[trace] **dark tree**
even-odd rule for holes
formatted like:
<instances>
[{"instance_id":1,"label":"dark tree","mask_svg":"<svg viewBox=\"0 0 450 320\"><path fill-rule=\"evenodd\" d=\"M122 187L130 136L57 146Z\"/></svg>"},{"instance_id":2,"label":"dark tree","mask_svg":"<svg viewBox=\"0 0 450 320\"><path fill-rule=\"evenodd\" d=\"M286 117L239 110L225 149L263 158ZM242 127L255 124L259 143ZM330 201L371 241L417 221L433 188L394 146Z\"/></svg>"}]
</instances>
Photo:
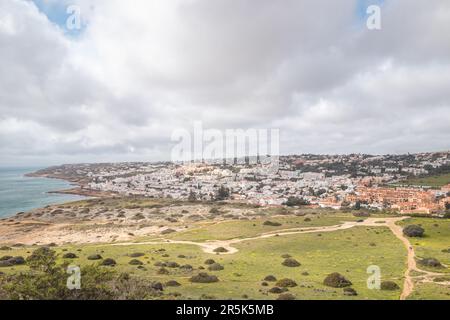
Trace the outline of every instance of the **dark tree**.
<instances>
[{"instance_id":1,"label":"dark tree","mask_svg":"<svg viewBox=\"0 0 450 320\"><path fill-rule=\"evenodd\" d=\"M222 201L228 199L230 196L230 190L222 185L217 192L216 196L216 200L218 201Z\"/></svg>"}]
</instances>

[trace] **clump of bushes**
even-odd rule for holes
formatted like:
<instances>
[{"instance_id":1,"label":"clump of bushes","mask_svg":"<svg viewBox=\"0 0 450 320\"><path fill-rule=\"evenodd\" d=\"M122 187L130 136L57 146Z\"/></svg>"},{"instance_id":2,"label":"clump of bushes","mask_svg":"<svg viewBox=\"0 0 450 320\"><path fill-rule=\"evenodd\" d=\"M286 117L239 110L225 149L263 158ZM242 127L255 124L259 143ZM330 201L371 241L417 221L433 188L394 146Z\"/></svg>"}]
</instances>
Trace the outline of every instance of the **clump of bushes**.
<instances>
[{"instance_id":1,"label":"clump of bushes","mask_svg":"<svg viewBox=\"0 0 450 320\"><path fill-rule=\"evenodd\" d=\"M388 291L395 291L400 289L399 285L396 283L392 281L382 281L381 284L381 290Z\"/></svg>"},{"instance_id":2,"label":"clump of bushes","mask_svg":"<svg viewBox=\"0 0 450 320\"><path fill-rule=\"evenodd\" d=\"M193 266L188 264L180 266L180 269L186 270L188 271L193 270Z\"/></svg>"},{"instance_id":3,"label":"clump of bushes","mask_svg":"<svg viewBox=\"0 0 450 320\"><path fill-rule=\"evenodd\" d=\"M138 266L142 266L143 264L143 262L137 259L133 259L131 260L130 260L129 264L132 265Z\"/></svg>"},{"instance_id":4,"label":"clump of bushes","mask_svg":"<svg viewBox=\"0 0 450 320\"><path fill-rule=\"evenodd\" d=\"M166 265L168 268L177 268L181 266L176 262L167 262Z\"/></svg>"},{"instance_id":5,"label":"clump of bushes","mask_svg":"<svg viewBox=\"0 0 450 320\"><path fill-rule=\"evenodd\" d=\"M143 253L138 252L134 253L131 253L129 256L132 258L137 258L145 256L145 254Z\"/></svg>"},{"instance_id":6,"label":"clump of bushes","mask_svg":"<svg viewBox=\"0 0 450 320\"><path fill-rule=\"evenodd\" d=\"M202 272L197 275L190 278L190 281L194 283L214 283L219 281L218 277L213 275L210 275L206 273Z\"/></svg>"},{"instance_id":7,"label":"clump of bushes","mask_svg":"<svg viewBox=\"0 0 450 320\"><path fill-rule=\"evenodd\" d=\"M217 263L212 259L208 259L203 263L207 265L213 265L211 264Z\"/></svg>"},{"instance_id":8,"label":"clump of bushes","mask_svg":"<svg viewBox=\"0 0 450 320\"><path fill-rule=\"evenodd\" d=\"M262 224L265 226L270 226L275 227L282 226L282 224L281 223L269 221L266 221Z\"/></svg>"},{"instance_id":9,"label":"clump of bushes","mask_svg":"<svg viewBox=\"0 0 450 320\"><path fill-rule=\"evenodd\" d=\"M404 235L408 236L409 237L423 237L425 230L421 227L417 225L410 225L406 227L403 230Z\"/></svg>"},{"instance_id":10,"label":"clump of bushes","mask_svg":"<svg viewBox=\"0 0 450 320\"><path fill-rule=\"evenodd\" d=\"M76 255L77 254L72 253L67 253L63 255L63 258L66 259L75 259L79 257Z\"/></svg>"},{"instance_id":11,"label":"clump of bushes","mask_svg":"<svg viewBox=\"0 0 450 320\"><path fill-rule=\"evenodd\" d=\"M157 272L157 274L162 275L168 275L170 272L165 268L164 267L160 268Z\"/></svg>"},{"instance_id":12,"label":"clump of bushes","mask_svg":"<svg viewBox=\"0 0 450 320\"><path fill-rule=\"evenodd\" d=\"M286 288L274 287L272 288L267 292L274 294L280 294L289 290Z\"/></svg>"},{"instance_id":13,"label":"clump of bushes","mask_svg":"<svg viewBox=\"0 0 450 320\"><path fill-rule=\"evenodd\" d=\"M355 289L347 287L342 291L344 291L344 295L347 296L357 296L358 294Z\"/></svg>"},{"instance_id":14,"label":"clump of bushes","mask_svg":"<svg viewBox=\"0 0 450 320\"><path fill-rule=\"evenodd\" d=\"M1 258L0 259L0 267L9 267L18 265L22 265L26 263L25 259L24 258L20 256L16 257L9 256L5 256Z\"/></svg>"},{"instance_id":15,"label":"clump of bushes","mask_svg":"<svg viewBox=\"0 0 450 320\"><path fill-rule=\"evenodd\" d=\"M277 278L276 277L272 275L269 275L265 277L264 280L265 281L269 282L273 282L277 281Z\"/></svg>"},{"instance_id":16,"label":"clump of bushes","mask_svg":"<svg viewBox=\"0 0 450 320\"><path fill-rule=\"evenodd\" d=\"M366 212L357 212L353 213L353 216L356 217L369 217L371 216L370 213Z\"/></svg>"},{"instance_id":17,"label":"clump of bushes","mask_svg":"<svg viewBox=\"0 0 450 320\"><path fill-rule=\"evenodd\" d=\"M167 284L164 284L168 287L180 287L181 285L181 284L174 280L171 280L165 283Z\"/></svg>"},{"instance_id":18,"label":"clump of bushes","mask_svg":"<svg viewBox=\"0 0 450 320\"><path fill-rule=\"evenodd\" d=\"M351 286L352 284L350 281L340 274L338 273L332 273L325 278L323 283L326 287L327 286L335 288L342 288Z\"/></svg>"},{"instance_id":19,"label":"clump of bushes","mask_svg":"<svg viewBox=\"0 0 450 320\"><path fill-rule=\"evenodd\" d=\"M284 279L279 280L276 284L277 287L285 288L289 288L296 287L297 285L297 284L294 280L286 278Z\"/></svg>"},{"instance_id":20,"label":"clump of bushes","mask_svg":"<svg viewBox=\"0 0 450 320\"><path fill-rule=\"evenodd\" d=\"M215 263L213 264L208 267L209 272L210 271L219 271L224 270L224 267L218 263Z\"/></svg>"},{"instance_id":21,"label":"clump of bushes","mask_svg":"<svg viewBox=\"0 0 450 320\"><path fill-rule=\"evenodd\" d=\"M92 261L95 260L99 260L103 259L101 255L97 254L94 254L89 256L88 255L87 259Z\"/></svg>"},{"instance_id":22,"label":"clump of bushes","mask_svg":"<svg viewBox=\"0 0 450 320\"><path fill-rule=\"evenodd\" d=\"M283 293L281 294L280 294L277 300L294 300L296 299L294 295L290 293Z\"/></svg>"},{"instance_id":23,"label":"clump of bushes","mask_svg":"<svg viewBox=\"0 0 450 320\"><path fill-rule=\"evenodd\" d=\"M442 268L443 266L440 262L440 261L434 258L425 258L421 260L420 259L419 264L426 267L438 268Z\"/></svg>"},{"instance_id":24,"label":"clump of bushes","mask_svg":"<svg viewBox=\"0 0 450 320\"><path fill-rule=\"evenodd\" d=\"M13 249L7 246L2 246L1 248L0 246L0 251L9 251Z\"/></svg>"},{"instance_id":25,"label":"clump of bushes","mask_svg":"<svg viewBox=\"0 0 450 320\"><path fill-rule=\"evenodd\" d=\"M283 261L282 265L288 267L298 267L302 265L296 260L292 258L288 258Z\"/></svg>"},{"instance_id":26,"label":"clump of bushes","mask_svg":"<svg viewBox=\"0 0 450 320\"><path fill-rule=\"evenodd\" d=\"M109 258L102 260L101 266L108 266L112 267L116 265L117 264L115 260L110 258Z\"/></svg>"},{"instance_id":27,"label":"clump of bushes","mask_svg":"<svg viewBox=\"0 0 450 320\"><path fill-rule=\"evenodd\" d=\"M223 247L221 247L214 249L214 252L217 253L227 253L228 251L227 249Z\"/></svg>"},{"instance_id":28,"label":"clump of bushes","mask_svg":"<svg viewBox=\"0 0 450 320\"><path fill-rule=\"evenodd\" d=\"M111 269L100 268L94 265L82 267L81 272L83 283L80 290L70 290L67 286L67 273L66 264L57 265L57 255L55 251L45 247L43 247L34 251L26 260L27 265L30 267L31 271L26 271L6 277L0 277L0 295L2 299L13 300L123 300L127 299L140 300L145 300L154 299L162 294L157 287L145 280L141 279L133 278L127 274L117 274Z\"/></svg>"},{"instance_id":29,"label":"clump of bushes","mask_svg":"<svg viewBox=\"0 0 450 320\"><path fill-rule=\"evenodd\" d=\"M167 235L173 233L174 233L177 231L172 229L168 228L170 229L166 229L161 232L162 235Z\"/></svg>"}]
</instances>

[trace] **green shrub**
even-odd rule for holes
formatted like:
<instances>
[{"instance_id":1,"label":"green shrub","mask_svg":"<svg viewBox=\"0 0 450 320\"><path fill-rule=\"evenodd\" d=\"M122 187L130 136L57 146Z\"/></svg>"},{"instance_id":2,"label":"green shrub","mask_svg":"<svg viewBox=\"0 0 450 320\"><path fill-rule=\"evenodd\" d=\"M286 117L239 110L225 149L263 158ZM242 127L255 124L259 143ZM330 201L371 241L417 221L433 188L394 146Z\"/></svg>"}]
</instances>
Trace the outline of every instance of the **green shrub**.
<instances>
[{"instance_id":1,"label":"green shrub","mask_svg":"<svg viewBox=\"0 0 450 320\"><path fill-rule=\"evenodd\" d=\"M276 283L276 286L284 288L289 288L296 287L297 285L297 284L294 280L285 278L280 280Z\"/></svg>"},{"instance_id":2,"label":"green shrub","mask_svg":"<svg viewBox=\"0 0 450 320\"><path fill-rule=\"evenodd\" d=\"M283 261L282 265L288 267L298 267L302 265L296 260L292 258L288 258Z\"/></svg>"},{"instance_id":3,"label":"green shrub","mask_svg":"<svg viewBox=\"0 0 450 320\"><path fill-rule=\"evenodd\" d=\"M381 290L388 291L395 291L400 289L399 285L396 283L392 281L382 281L381 284Z\"/></svg>"},{"instance_id":4,"label":"green shrub","mask_svg":"<svg viewBox=\"0 0 450 320\"><path fill-rule=\"evenodd\" d=\"M103 266L108 266L113 267L117 264L115 260L110 258L106 258L108 259L104 259L100 265Z\"/></svg>"},{"instance_id":5,"label":"green shrub","mask_svg":"<svg viewBox=\"0 0 450 320\"><path fill-rule=\"evenodd\" d=\"M131 265L138 266L142 266L144 263L141 261L137 259L133 259L131 260L130 260L129 264Z\"/></svg>"},{"instance_id":6,"label":"green shrub","mask_svg":"<svg viewBox=\"0 0 450 320\"><path fill-rule=\"evenodd\" d=\"M272 275L269 275L265 277L264 280L264 281L273 282L277 281L277 278L276 277Z\"/></svg>"},{"instance_id":7,"label":"green shrub","mask_svg":"<svg viewBox=\"0 0 450 320\"><path fill-rule=\"evenodd\" d=\"M335 288L342 288L351 286L352 284L350 281L340 274L338 273L332 273L325 278L323 283L326 287L327 286Z\"/></svg>"},{"instance_id":8,"label":"green shrub","mask_svg":"<svg viewBox=\"0 0 450 320\"><path fill-rule=\"evenodd\" d=\"M181 284L174 280L173 280L166 282L166 286L169 287L180 287L181 285Z\"/></svg>"},{"instance_id":9,"label":"green shrub","mask_svg":"<svg viewBox=\"0 0 450 320\"><path fill-rule=\"evenodd\" d=\"M218 277L214 276L215 275L210 275L206 273L202 272L197 275L190 278L190 281L194 283L214 283L219 281Z\"/></svg>"},{"instance_id":10,"label":"green shrub","mask_svg":"<svg viewBox=\"0 0 450 320\"><path fill-rule=\"evenodd\" d=\"M421 227L417 225L410 225L406 227L403 230L404 235L408 236L409 237L423 237L425 230Z\"/></svg>"},{"instance_id":11,"label":"green shrub","mask_svg":"<svg viewBox=\"0 0 450 320\"><path fill-rule=\"evenodd\" d=\"M270 226L275 227L282 226L282 224L281 223L269 221L266 221L262 224L265 226Z\"/></svg>"},{"instance_id":12,"label":"green shrub","mask_svg":"<svg viewBox=\"0 0 450 320\"><path fill-rule=\"evenodd\" d=\"M97 254L94 254L89 256L86 258L89 260L99 260L103 259L101 255Z\"/></svg>"},{"instance_id":13,"label":"green shrub","mask_svg":"<svg viewBox=\"0 0 450 320\"><path fill-rule=\"evenodd\" d=\"M442 268L443 266L440 262L440 261L434 258L425 258L421 260L420 259L419 264L426 267L437 268Z\"/></svg>"},{"instance_id":14,"label":"green shrub","mask_svg":"<svg viewBox=\"0 0 450 320\"><path fill-rule=\"evenodd\" d=\"M346 296L357 296L358 294L355 289L347 287L343 289L345 297Z\"/></svg>"},{"instance_id":15,"label":"green shrub","mask_svg":"<svg viewBox=\"0 0 450 320\"><path fill-rule=\"evenodd\" d=\"M209 271L219 271L224 270L224 267L221 265L217 263L215 263L211 265L208 268Z\"/></svg>"},{"instance_id":16,"label":"green shrub","mask_svg":"<svg viewBox=\"0 0 450 320\"><path fill-rule=\"evenodd\" d=\"M281 294L280 294L277 300L294 300L296 299L294 295L290 293L283 293Z\"/></svg>"}]
</instances>

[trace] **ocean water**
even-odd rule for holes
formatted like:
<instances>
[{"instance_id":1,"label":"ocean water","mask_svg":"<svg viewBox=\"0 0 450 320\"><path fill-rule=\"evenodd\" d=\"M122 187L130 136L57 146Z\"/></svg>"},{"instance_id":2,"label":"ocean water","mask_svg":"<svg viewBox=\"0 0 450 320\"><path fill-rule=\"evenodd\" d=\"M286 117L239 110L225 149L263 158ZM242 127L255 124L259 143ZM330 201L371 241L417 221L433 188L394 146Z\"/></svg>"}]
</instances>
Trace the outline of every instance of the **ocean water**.
<instances>
[{"instance_id":1,"label":"ocean water","mask_svg":"<svg viewBox=\"0 0 450 320\"><path fill-rule=\"evenodd\" d=\"M73 187L70 183L62 180L42 178L36 178L24 177L25 174L36 171L41 168L0 168L0 218L5 217L12 216L19 212L24 212L53 204L57 204L84 199L84 197L73 195L51 194L47 192L68 189Z\"/></svg>"}]
</instances>

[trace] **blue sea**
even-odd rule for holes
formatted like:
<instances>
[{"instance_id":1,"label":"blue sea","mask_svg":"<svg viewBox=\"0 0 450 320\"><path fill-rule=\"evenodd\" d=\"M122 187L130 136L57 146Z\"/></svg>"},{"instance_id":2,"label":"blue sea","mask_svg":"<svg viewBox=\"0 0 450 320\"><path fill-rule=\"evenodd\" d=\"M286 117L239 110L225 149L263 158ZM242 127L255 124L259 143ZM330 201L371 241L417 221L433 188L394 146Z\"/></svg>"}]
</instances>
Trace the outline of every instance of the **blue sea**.
<instances>
[{"instance_id":1,"label":"blue sea","mask_svg":"<svg viewBox=\"0 0 450 320\"><path fill-rule=\"evenodd\" d=\"M62 180L42 178L37 178L25 177L24 175L35 171L42 168L0 168L0 218L12 216L19 212L24 212L53 204L57 204L84 199L84 197L73 195L52 194L47 192L69 189L73 187L70 183Z\"/></svg>"}]
</instances>

